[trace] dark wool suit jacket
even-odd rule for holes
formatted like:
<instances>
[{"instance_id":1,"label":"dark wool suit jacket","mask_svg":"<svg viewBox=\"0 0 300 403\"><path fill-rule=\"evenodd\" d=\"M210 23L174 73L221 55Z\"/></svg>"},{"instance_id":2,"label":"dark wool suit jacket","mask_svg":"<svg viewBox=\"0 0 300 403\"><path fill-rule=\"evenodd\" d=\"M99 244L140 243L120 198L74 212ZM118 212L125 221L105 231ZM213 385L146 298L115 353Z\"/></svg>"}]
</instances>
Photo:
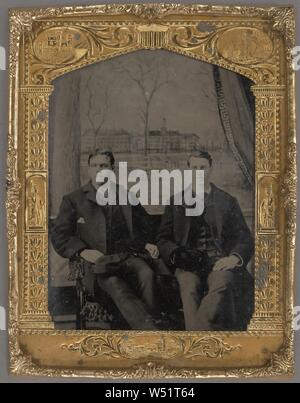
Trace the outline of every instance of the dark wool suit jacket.
<instances>
[{"instance_id":1,"label":"dark wool suit jacket","mask_svg":"<svg viewBox=\"0 0 300 403\"><path fill-rule=\"evenodd\" d=\"M51 232L51 238L54 248L60 256L67 258L71 258L84 249L91 249L98 250L105 254L107 253L106 230L106 218L102 207L97 204L96 197L96 191L92 184L89 183L79 189L63 197L59 213L53 225ZM120 206L128 228L124 237L128 247L133 247L139 249L143 249L146 243L153 241L151 225L147 214L143 207L139 205L133 207L129 206Z\"/></svg>"},{"instance_id":2,"label":"dark wool suit jacket","mask_svg":"<svg viewBox=\"0 0 300 403\"><path fill-rule=\"evenodd\" d=\"M252 236L241 211L238 201L233 197L211 183L211 191L207 198L205 203L204 218L207 224L209 225L214 242L219 251L225 256L236 254L242 258L244 267L247 265L252 256L254 249L254 244ZM188 239L192 217L185 216L185 206L175 206L171 200L171 205L167 206L162 221L157 237L157 242L160 253L165 262L168 263L173 251L180 246L186 246Z\"/></svg>"}]
</instances>

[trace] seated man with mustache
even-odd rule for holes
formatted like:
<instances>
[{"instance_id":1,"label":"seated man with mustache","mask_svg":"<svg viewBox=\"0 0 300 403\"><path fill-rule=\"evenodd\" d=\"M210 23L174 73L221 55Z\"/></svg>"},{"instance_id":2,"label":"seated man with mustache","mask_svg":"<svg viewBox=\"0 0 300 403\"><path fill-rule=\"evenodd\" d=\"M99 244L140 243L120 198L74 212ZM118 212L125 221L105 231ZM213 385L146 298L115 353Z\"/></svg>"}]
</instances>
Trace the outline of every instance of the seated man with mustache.
<instances>
[{"instance_id":1,"label":"seated man with mustache","mask_svg":"<svg viewBox=\"0 0 300 403\"><path fill-rule=\"evenodd\" d=\"M96 196L97 190L101 184L96 182L96 175L103 170L114 170L114 160L113 152L109 150L97 150L88 158L90 181L84 186L70 194L64 196L58 216L55 221L51 235L53 245L58 254L65 258L72 260L80 257L90 264L95 274L99 287L109 295L126 321L133 330L157 330L156 323L153 317L155 311L154 292L154 273L147 263L135 253L139 251L146 252L154 259L158 258L158 248L151 243L151 228L147 223L147 214L141 205L135 206L128 206L111 205L101 206L97 203ZM99 261L107 259L107 269L100 273L96 270ZM109 263L113 263L117 270L109 271ZM120 262L116 264L116 257L120 256Z\"/></svg>"},{"instance_id":2,"label":"seated man with mustache","mask_svg":"<svg viewBox=\"0 0 300 403\"><path fill-rule=\"evenodd\" d=\"M204 213L200 216L191 217L186 215L185 207L172 204L166 208L157 237L160 255L168 266L172 269L179 283L181 299L183 306L186 330L210 331L233 330L238 330L238 311L242 308L246 308L251 315L252 304L251 299L252 279L246 268L253 254L253 240L237 200L211 183L210 179L212 168L212 157L205 151L193 152L189 158L188 165L191 170L204 170ZM237 306L235 297L238 292L245 297L245 303L248 307Z\"/></svg>"}]
</instances>

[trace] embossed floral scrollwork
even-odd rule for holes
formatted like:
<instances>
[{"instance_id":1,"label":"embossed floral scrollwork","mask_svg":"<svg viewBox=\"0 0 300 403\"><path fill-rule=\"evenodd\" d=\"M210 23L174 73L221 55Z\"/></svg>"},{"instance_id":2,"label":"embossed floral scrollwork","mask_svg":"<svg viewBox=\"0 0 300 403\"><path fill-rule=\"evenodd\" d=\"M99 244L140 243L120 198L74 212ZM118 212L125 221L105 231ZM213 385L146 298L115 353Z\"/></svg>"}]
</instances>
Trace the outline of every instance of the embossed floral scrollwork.
<instances>
[{"instance_id":1,"label":"embossed floral scrollwork","mask_svg":"<svg viewBox=\"0 0 300 403\"><path fill-rule=\"evenodd\" d=\"M242 346L240 345L232 346L225 342L221 339L217 337L204 337L199 339L193 338L182 339L182 355L186 358L204 357L213 358L223 358L225 354L229 354L235 351L241 350Z\"/></svg>"},{"instance_id":2,"label":"embossed floral scrollwork","mask_svg":"<svg viewBox=\"0 0 300 403\"><path fill-rule=\"evenodd\" d=\"M210 39L214 37L214 36L215 35L210 32L200 32L194 27L184 26L180 26L176 28L175 28L172 34L172 39L174 43L181 47L186 48L191 48L198 47Z\"/></svg>"},{"instance_id":3,"label":"embossed floral scrollwork","mask_svg":"<svg viewBox=\"0 0 300 403\"><path fill-rule=\"evenodd\" d=\"M297 201L296 197L297 191L297 169L295 161L296 161L297 149L296 143L291 141L288 146L289 168L286 172L284 178L283 183L282 194L287 216L287 233L289 240L289 242L294 249L295 247L296 223L297 205Z\"/></svg>"},{"instance_id":4,"label":"embossed floral scrollwork","mask_svg":"<svg viewBox=\"0 0 300 403\"><path fill-rule=\"evenodd\" d=\"M133 29L125 26L121 27L95 27L91 30L87 30L87 34L90 34L101 51L103 49L103 45L113 48L122 48L130 45L133 43L135 34L134 35Z\"/></svg>"},{"instance_id":5,"label":"embossed floral scrollwork","mask_svg":"<svg viewBox=\"0 0 300 403\"><path fill-rule=\"evenodd\" d=\"M203 337L201 338L168 336L170 337L161 338L158 342L160 346L159 351L155 342L151 348L151 342L148 349L148 356L158 358L162 357L175 358L188 358L205 357L213 359L222 358L226 355L243 348L240 345L232 346L217 337ZM77 352L87 357L93 357L106 356L110 358L140 359L142 355L135 351L131 351L127 344L127 337L111 336L89 336L70 345L62 345L61 348L72 352ZM175 351L168 351L168 343L175 343L177 347Z\"/></svg>"},{"instance_id":6,"label":"embossed floral scrollwork","mask_svg":"<svg viewBox=\"0 0 300 403\"><path fill-rule=\"evenodd\" d=\"M295 38L295 10L291 7L284 7L280 8L274 7L269 10L268 15L270 17L273 19L273 29L281 32L284 36L288 47L290 48L294 46Z\"/></svg>"},{"instance_id":7,"label":"embossed floral scrollwork","mask_svg":"<svg viewBox=\"0 0 300 403\"><path fill-rule=\"evenodd\" d=\"M75 352L78 351L82 355L89 357L106 356L113 358L126 358L126 356L122 350L122 338L110 336L90 336L82 340L73 344L67 345L61 345L62 349L66 349L69 351Z\"/></svg>"},{"instance_id":8,"label":"embossed floral scrollwork","mask_svg":"<svg viewBox=\"0 0 300 403\"><path fill-rule=\"evenodd\" d=\"M279 274L276 268L277 260L277 248L278 248L276 236L272 235L264 235L259 238L257 243L256 276L256 286L255 290L256 300L256 312L259 313L263 312L268 313L278 311L278 288Z\"/></svg>"},{"instance_id":9,"label":"embossed floral scrollwork","mask_svg":"<svg viewBox=\"0 0 300 403\"><path fill-rule=\"evenodd\" d=\"M8 146L8 154L7 163L8 167L7 184L7 198L6 202L7 216L7 223L8 221L7 229L7 233L9 245L10 246L12 245L17 232L17 228L16 219L17 211L20 205L20 201L21 183L17 177L16 170L16 157L17 159L16 150L11 140L10 139Z\"/></svg>"}]
</instances>

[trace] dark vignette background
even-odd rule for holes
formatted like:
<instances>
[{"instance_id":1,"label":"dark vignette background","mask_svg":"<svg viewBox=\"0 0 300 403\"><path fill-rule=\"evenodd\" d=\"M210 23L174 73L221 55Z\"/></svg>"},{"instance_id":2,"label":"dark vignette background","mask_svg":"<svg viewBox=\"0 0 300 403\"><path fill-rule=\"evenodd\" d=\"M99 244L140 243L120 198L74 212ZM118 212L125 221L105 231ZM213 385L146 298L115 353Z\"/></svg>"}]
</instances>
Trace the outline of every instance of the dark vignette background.
<instances>
[{"instance_id":1,"label":"dark vignette background","mask_svg":"<svg viewBox=\"0 0 300 403\"><path fill-rule=\"evenodd\" d=\"M6 164L7 138L8 116L8 78L7 71L0 71L0 88L1 92L0 103L0 206L0 306L7 308L8 292L8 273L5 206ZM107 0L83 0L79 1L61 0L1 0L0 9L0 46L4 46L7 50L8 56L8 9L15 7L39 7L72 5L76 4L81 5L87 5L109 3ZM23 382L47 382L51 383L58 382L73 382L73 380L57 379L29 378L13 377L8 374L8 343L7 332L0 331L0 383ZM194 3L209 4L228 4L256 6L269 5L295 5L298 12L297 19L297 23L299 24L300 3L296 0L274 0L254 1L240 0L236 1L220 0L207 0L200 2L195 0ZM299 382L300 378L300 330L296 334L296 351L297 357L296 374L295 378L288 381L282 379L282 382ZM296 305L300 305L300 289L299 276L297 276L297 291ZM300 145L298 141L298 170L300 162ZM198 380L194 382L216 382L213 380ZM297 253L296 268L300 257L300 249ZM297 33L297 45L300 45L299 30ZM298 186L298 197L300 197L300 183ZM192 3L192 1L181 1L181 3ZM91 382L101 382L101 380L91 380ZM297 113L299 116L299 104L298 102ZM298 223L298 234L299 236L300 226ZM131 3L142 3L132 0ZM218 382L226 382L226 380L218 380ZM247 382L258 382L255 380L250 380ZM297 127L299 130L299 122L297 122ZM150 2L144 0L144 4ZM241 382L238 380L230 382ZM297 98L300 95L298 90ZM299 71L297 74L297 82L299 73ZM78 378L78 382L82 381ZM273 381L278 383L278 380Z\"/></svg>"}]
</instances>

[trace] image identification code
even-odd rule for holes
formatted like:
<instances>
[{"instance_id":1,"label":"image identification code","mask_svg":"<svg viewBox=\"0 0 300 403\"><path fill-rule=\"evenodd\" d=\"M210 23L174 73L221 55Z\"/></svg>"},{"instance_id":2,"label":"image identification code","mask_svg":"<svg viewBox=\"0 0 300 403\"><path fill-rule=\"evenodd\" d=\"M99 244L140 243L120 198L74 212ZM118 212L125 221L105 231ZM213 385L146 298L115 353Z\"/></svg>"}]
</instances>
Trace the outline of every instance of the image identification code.
<instances>
[{"instance_id":1,"label":"image identification code","mask_svg":"<svg viewBox=\"0 0 300 403\"><path fill-rule=\"evenodd\" d=\"M194 398L195 396L194 388L167 387L153 387L145 388L141 390L137 389L120 389L113 387L114 388L107 389L105 393L105 398L129 398L134 401L144 398Z\"/></svg>"}]
</instances>

